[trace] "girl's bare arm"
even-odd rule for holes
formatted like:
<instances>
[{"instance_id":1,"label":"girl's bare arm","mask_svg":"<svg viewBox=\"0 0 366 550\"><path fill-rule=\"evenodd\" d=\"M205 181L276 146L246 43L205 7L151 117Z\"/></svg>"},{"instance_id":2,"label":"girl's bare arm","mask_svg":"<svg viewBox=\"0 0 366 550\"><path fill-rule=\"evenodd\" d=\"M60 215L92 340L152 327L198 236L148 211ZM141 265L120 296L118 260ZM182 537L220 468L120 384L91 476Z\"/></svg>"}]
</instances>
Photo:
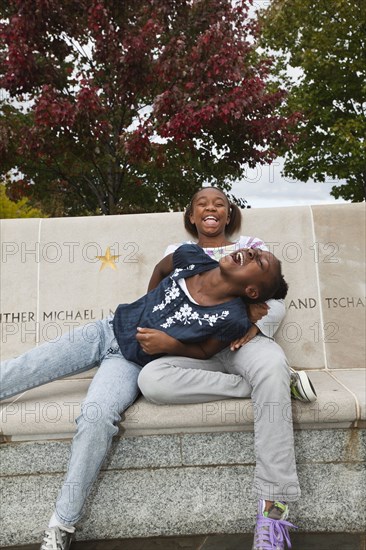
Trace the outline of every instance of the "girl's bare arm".
<instances>
[{"instance_id":1,"label":"girl's bare arm","mask_svg":"<svg viewBox=\"0 0 366 550\"><path fill-rule=\"evenodd\" d=\"M208 359L223 349L228 344L211 338L203 342L196 344L186 344L170 336L164 332L155 329L138 327L136 337L144 352L150 355L161 354L176 355L195 358L198 359Z\"/></svg>"},{"instance_id":2,"label":"girl's bare arm","mask_svg":"<svg viewBox=\"0 0 366 550\"><path fill-rule=\"evenodd\" d=\"M158 264L156 264L149 282L147 292L151 291L167 276L173 271L173 254L166 255Z\"/></svg>"}]
</instances>

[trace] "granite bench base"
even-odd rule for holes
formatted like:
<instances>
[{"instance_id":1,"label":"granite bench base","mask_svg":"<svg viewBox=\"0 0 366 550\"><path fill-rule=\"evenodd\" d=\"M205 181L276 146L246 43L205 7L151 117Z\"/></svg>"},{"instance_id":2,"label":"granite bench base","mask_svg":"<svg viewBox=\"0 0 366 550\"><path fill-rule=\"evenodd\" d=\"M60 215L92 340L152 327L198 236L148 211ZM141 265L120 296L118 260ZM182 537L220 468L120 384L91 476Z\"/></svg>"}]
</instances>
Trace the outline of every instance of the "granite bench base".
<instances>
[{"instance_id":1,"label":"granite bench base","mask_svg":"<svg viewBox=\"0 0 366 550\"><path fill-rule=\"evenodd\" d=\"M253 530L256 504L251 490L255 464L253 444L253 412L250 400L226 400L194 405L154 406L141 397L126 413L108 459L88 501L85 516L78 526L77 539L85 540L221 533L248 533ZM302 494L300 501L291 505L291 519L303 532L365 532L364 497L366 493L364 407L348 389L327 372L312 372L311 376L318 390L318 401L310 405L295 401L292 406L295 423L295 447ZM37 543L50 515L67 467L74 422L89 379L61 381L33 390L18 400L3 404L2 415L5 442L0 446L2 526L0 546Z\"/></svg>"},{"instance_id":2,"label":"granite bench base","mask_svg":"<svg viewBox=\"0 0 366 550\"><path fill-rule=\"evenodd\" d=\"M88 502L86 517L79 525L77 536L78 540L92 540L137 537L223 533L247 533L253 530L256 504L251 493L251 488L254 468L253 436L251 432L218 433L207 434L187 434L128 437L116 440L106 466ZM361 452L365 431L355 429L295 431L296 448L299 474L303 495L299 502L291 506L291 519L302 531L351 532L365 532L364 504L365 486L365 470L362 464ZM47 441L9 444L2 452L3 469L9 471L2 479L2 524L7 528L2 530L0 544L6 546L38 542L61 484L67 463L70 441Z\"/></svg>"}]
</instances>

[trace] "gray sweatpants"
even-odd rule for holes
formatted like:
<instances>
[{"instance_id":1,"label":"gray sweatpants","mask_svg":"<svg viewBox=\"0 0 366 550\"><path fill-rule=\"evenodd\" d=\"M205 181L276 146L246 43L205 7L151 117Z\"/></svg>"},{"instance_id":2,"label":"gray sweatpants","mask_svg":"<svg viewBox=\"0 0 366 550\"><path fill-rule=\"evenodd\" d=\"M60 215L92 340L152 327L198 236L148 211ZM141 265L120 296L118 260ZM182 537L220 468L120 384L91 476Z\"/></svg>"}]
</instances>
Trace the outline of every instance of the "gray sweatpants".
<instances>
[{"instance_id":1,"label":"gray sweatpants","mask_svg":"<svg viewBox=\"0 0 366 550\"><path fill-rule=\"evenodd\" d=\"M138 383L143 394L149 401L158 404L198 403L230 398L242 398L251 397L253 402L256 464L254 484L254 492L257 497L268 500L295 501L301 496L296 469L291 408L290 385L290 375L287 360L281 347L272 340L263 336L258 336L233 353L228 347L208 360L200 360L177 356L168 356L155 360L144 367L140 373Z\"/></svg>"}]
</instances>

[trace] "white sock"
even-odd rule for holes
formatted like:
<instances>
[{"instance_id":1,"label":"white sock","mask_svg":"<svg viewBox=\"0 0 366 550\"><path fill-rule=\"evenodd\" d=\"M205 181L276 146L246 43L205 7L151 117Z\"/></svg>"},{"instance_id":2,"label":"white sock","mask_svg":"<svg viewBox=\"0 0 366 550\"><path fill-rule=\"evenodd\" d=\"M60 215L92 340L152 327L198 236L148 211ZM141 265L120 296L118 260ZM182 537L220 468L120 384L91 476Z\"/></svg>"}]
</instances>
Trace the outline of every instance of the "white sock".
<instances>
[{"instance_id":1,"label":"white sock","mask_svg":"<svg viewBox=\"0 0 366 550\"><path fill-rule=\"evenodd\" d=\"M58 527L63 530L70 533L74 533L75 531L75 527L73 526L65 526L64 524L60 523L56 517L55 513L54 512L50 520L48 527L52 528L53 527Z\"/></svg>"}]
</instances>

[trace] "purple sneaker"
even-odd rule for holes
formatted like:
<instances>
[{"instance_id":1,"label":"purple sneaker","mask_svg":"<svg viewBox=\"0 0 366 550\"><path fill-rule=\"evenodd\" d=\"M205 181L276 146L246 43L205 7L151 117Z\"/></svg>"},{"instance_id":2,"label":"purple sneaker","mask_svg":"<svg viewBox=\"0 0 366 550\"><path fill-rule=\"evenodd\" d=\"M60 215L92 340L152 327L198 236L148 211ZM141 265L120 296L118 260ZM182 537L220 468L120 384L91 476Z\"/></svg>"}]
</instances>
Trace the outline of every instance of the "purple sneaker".
<instances>
[{"instance_id":1,"label":"purple sneaker","mask_svg":"<svg viewBox=\"0 0 366 550\"><path fill-rule=\"evenodd\" d=\"M253 545L252 550L285 550L285 542L288 548L291 548L291 544L288 530L290 527L297 528L286 520L288 516L288 507L285 503L276 501L268 512L264 512L265 506L265 500L259 500L258 507L258 512Z\"/></svg>"}]
</instances>

